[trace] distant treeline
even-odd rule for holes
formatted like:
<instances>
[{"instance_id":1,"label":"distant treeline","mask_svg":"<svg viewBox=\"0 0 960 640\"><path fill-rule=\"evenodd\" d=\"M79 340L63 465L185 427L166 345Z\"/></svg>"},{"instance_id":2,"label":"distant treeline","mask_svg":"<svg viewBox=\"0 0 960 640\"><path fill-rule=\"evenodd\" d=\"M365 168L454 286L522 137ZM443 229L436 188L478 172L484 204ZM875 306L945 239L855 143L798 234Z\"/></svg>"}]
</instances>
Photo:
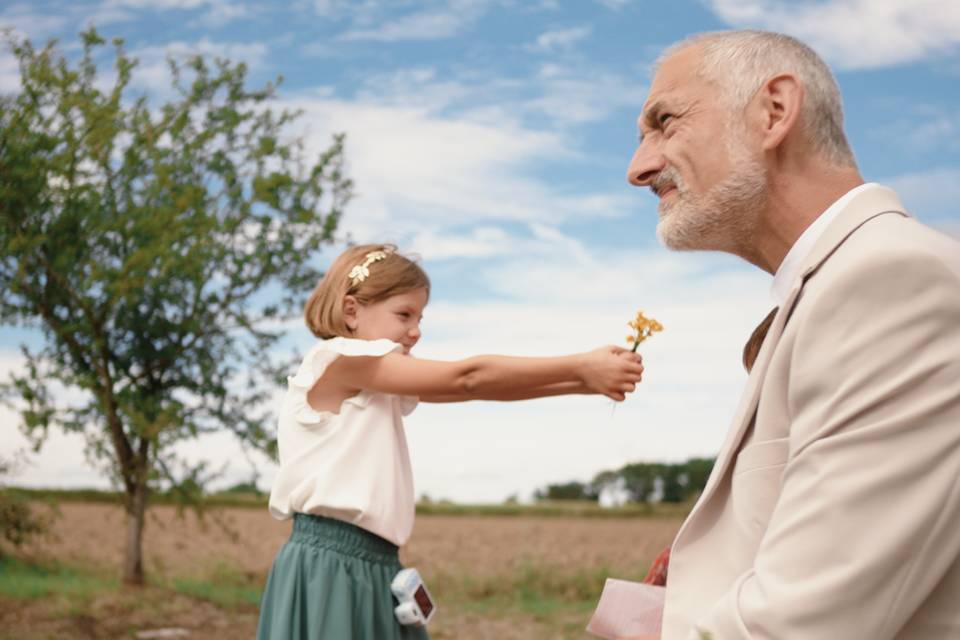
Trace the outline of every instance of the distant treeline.
<instances>
[{"instance_id":1,"label":"distant treeline","mask_svg":"<svg viewBox=\"0 0 960 640\"><path fill-rule=\"evenodd\" d=\"M534 493L535 500L574 500L597 501L606 493L609 501L644 503L659 502L680 503L696 497L704 488L715 460L711 458L691 458L684 462L672 464L660 463L631 463L617 470L601 471L592 481L585 483L577 481L548 485Z\"/></svg>"}]
</instances>

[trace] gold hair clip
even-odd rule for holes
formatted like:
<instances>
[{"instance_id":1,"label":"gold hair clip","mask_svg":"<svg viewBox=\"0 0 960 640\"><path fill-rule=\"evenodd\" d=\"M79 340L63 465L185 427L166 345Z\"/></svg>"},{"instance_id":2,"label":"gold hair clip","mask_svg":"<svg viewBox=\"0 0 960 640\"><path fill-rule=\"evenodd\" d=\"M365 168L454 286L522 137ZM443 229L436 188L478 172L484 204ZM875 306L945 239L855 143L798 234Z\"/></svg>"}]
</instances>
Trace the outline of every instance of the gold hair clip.
<instances>
[{"instance_id":1,"label":"gold hair clip","mask_svg":"<svg viewBox=\"0 0 960 640\"><path fill-rule=\"evenodd\" d=\"M388 251L378 250L366 254L364 262L353 267L347 276L350 280L353 287L365 280L370 274L369 268L374 262L385 259L388 255Z\"/></svg>"}]
</instances>

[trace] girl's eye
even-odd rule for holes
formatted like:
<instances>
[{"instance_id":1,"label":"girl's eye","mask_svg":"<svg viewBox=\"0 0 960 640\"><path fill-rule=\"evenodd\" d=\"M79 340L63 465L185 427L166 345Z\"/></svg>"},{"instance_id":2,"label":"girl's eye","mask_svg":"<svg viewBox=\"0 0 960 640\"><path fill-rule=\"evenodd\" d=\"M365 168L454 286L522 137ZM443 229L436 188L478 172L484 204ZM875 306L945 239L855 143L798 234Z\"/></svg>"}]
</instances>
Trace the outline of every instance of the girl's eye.
<instances>
[{"instance_id":1,"label":"girl's eye","mask_svg":"<svg viewBox=\"0 0 960 640\"><path fill-rule=\"evenodd\" d=\"M397 314L402 318L406 319L410 317L410 313L408 312L398 312Z\"/></svg>"}]
</instances>

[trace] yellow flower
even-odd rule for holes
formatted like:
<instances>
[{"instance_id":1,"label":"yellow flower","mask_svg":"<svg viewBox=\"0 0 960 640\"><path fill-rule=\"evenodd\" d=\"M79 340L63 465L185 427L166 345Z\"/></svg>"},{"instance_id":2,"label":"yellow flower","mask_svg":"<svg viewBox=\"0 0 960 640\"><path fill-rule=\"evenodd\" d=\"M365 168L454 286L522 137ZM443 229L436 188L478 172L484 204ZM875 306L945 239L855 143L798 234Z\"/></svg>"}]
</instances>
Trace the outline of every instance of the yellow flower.
<instances>
[{"instance_id":1,"label":"yellow flower","mask_svg":"<svg viewBox=\"0 0 960 640\"><path fill-rule=\"evenodd\" d=\"M648 338L652 333L662 331L663 327L658 321L652 318L647 318L642 311L638 311L635 318L626 324L637 332L627 337L627 342L632 345L632 351L636 351L639 344Z\"/></svg>"}]
</instances>

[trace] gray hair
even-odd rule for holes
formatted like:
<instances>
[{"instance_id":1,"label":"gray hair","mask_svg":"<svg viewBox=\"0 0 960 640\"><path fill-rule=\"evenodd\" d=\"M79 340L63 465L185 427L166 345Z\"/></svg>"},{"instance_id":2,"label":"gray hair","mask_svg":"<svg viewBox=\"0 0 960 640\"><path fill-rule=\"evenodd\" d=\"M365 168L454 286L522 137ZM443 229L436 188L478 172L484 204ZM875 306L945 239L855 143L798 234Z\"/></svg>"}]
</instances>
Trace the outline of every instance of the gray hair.
<instances>
[{"instance_id":1,"label":"gray hair","mask_svg":"<svg viewBox=\"0 0 960 640\"><path fill-rule=\"evenodd\" d=\"M855 165L854 157L844 133L842 103L838 86L832 73L825 63L810 47L787 35L754 30L702 32L670 46L657 62L656 68L665 60L680 51L695 46L700 48L701 58L697 71L701 77L717 87L732 112L742 110L769 79L781 73L789 73L797 77L805 89L805 97L800 119L802 130L815 149L834 165L846 167Z\"/></svg>"}]
</instances>

